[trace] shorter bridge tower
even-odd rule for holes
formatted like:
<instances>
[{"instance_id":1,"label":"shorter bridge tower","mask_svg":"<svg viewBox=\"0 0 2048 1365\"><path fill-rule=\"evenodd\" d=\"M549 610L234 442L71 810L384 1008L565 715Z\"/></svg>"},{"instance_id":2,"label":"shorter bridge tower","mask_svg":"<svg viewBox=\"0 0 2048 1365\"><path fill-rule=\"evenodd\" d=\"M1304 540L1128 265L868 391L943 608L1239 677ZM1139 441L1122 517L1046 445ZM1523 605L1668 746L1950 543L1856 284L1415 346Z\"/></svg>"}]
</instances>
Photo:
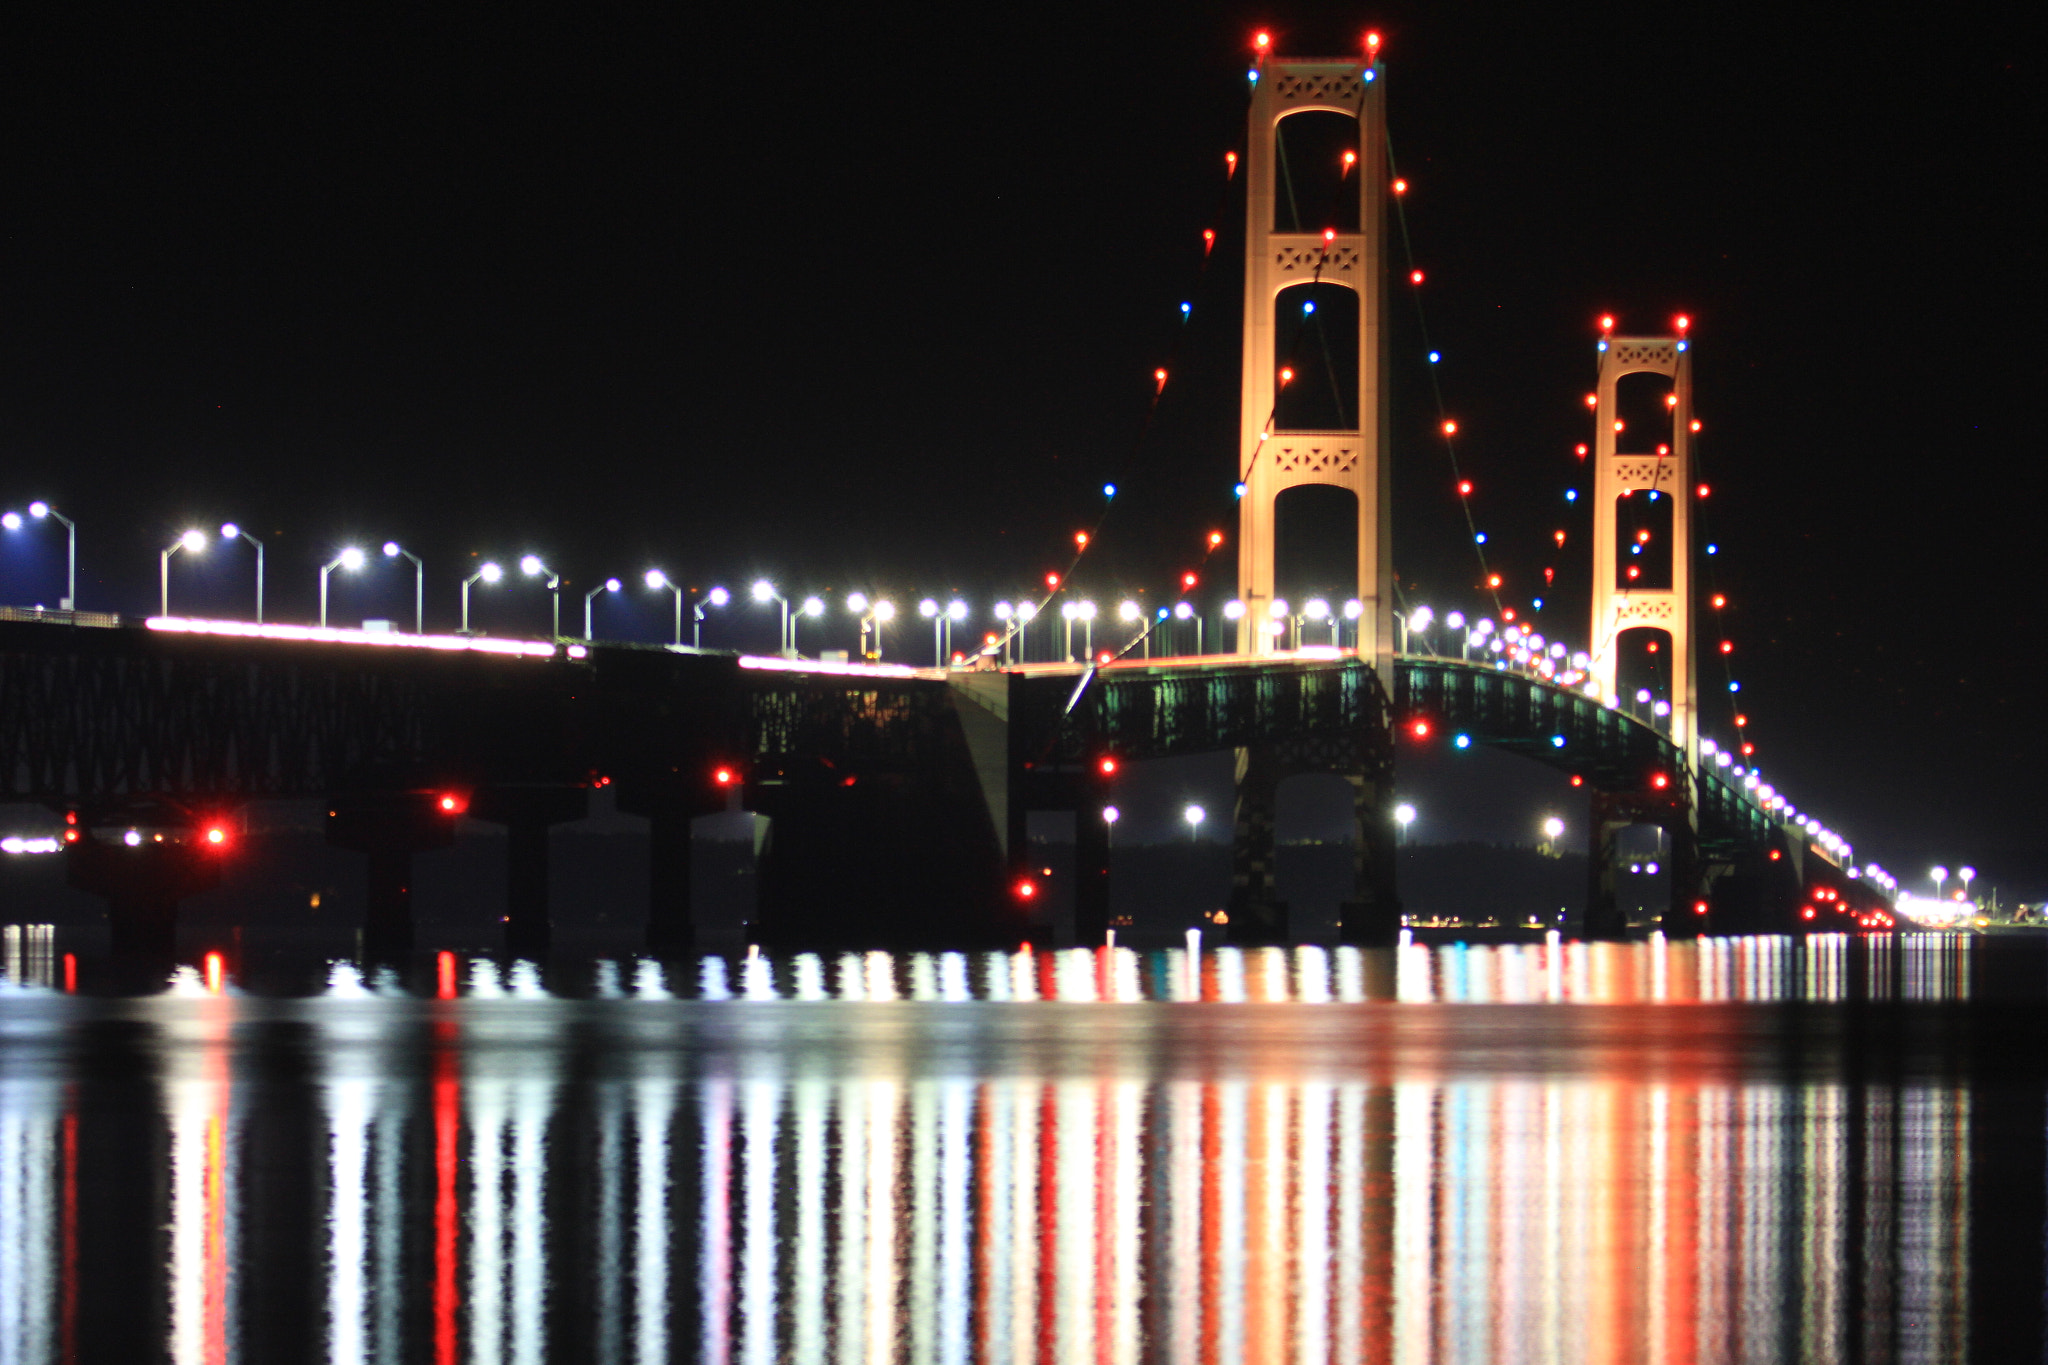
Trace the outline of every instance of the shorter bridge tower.
<instances>
[{"instance_id":1,"label":"shorter bridge tower","mask_svg":"<svg viewBox=\"0 0 2048 1365\"><path fill-rule=\"evenodd\" d=\"M1616 694L1622 632L1649 626L1665 631L1670 640L1670 737L1684 751L1689 768L1698 765L1698 742L1690 567L1693 539L1692 399L1689 344L1684 338L1603 337L1596 392L1593 485L1593 573L1589 638L1593 672L1606 698ZM1622 499L1653 496L1672 499L1669 585L1645 584L1623 578L1624 568L1618 546L1618 509ZM1645 453L1621 453L1619 383L1625 376L1646 372L1670 377L1670 439Z\"/></svg>"}]
</instances>

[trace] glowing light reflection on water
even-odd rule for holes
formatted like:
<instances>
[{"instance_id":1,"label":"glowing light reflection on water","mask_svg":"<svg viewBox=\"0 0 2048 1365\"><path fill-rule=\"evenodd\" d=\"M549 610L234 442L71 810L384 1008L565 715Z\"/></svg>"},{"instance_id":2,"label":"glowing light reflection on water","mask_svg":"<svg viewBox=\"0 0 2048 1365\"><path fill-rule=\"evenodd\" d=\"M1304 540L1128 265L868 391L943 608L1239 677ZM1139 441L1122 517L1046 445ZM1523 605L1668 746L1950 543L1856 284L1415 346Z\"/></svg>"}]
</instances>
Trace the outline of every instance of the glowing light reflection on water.
<instances>
[{"instance_id":1,"label":"glowing light reflection on water","mask_svg":"<svg viewBox=\"0 0 2048 1365\"><path fill-rule=\"evenodd\" d=\"M319 1247L307 1340L328 1360L541 1361L1270 1361L1839 1358L1960 1359L1971 1306L1971 1075L1866 1055L1828 1011L1895 998L1901 1028L1942 1026L1918 1001L1966 1002L1974 989L1970 940L1816 938L1398 948L904 955L605 962L569 969L479 959L460 965L454 1000L335 964L310 999L214 993L189 971L160 997L92 1001L16 980L0 998L0 1359L163 1353L178 1361L235 1361L279 1333L247 1277L294 1246ZM97 1161L162 1167L160 1206L79 1213ZM311 1119L295 1161L251 1137L256 1097L302 1096ZM158 1268L140 1284L104 1268L150 1261Z\"/></svg>"}]
</instances>

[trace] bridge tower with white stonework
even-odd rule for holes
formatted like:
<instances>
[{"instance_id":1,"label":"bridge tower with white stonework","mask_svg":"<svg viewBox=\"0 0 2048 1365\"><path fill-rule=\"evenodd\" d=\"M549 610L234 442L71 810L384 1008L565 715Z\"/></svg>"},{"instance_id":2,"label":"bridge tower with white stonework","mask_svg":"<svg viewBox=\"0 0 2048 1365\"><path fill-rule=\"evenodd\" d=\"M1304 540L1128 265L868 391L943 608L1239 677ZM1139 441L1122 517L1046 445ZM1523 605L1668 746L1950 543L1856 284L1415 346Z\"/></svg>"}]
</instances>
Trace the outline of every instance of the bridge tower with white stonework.
<instances>
[{"instance_id":1,"label":"bridge tower with white stonework","mask_svg":"<svg viewBox=\"0 0 2048 1365\"><path fill-rule=\"evenodd\" d=\"M1261 55L1250 105L1246 158L1247 218L1240 460L1239 598L1244 605L1237 647L1247 653L1272 653L1271 608L1276 595L1276 501L1289 488L1330 484L1353 493L1356 501L1357 551L1355 594L1363 609L1358 624L1359 655L1390 680L1393 660L1391 517L1384 345L1386 173L1384 106L1376 42L1366 58L1298 58ZM1275 314L1283 291L1306 283L1350 289L1357 295L1358 361L1355 390L1340 396L1355 425L1345 430L1284 430L1273 426L1295 320L1280 325ZM1276 196L1290 191L1283 181L1278 132L1286 118L1313 111L1332 112L1357 119L1356 159L1340 193L1356 196L1358 230L1347 232L1297 221L1298 232L1276 232Z\"/></svg>"}]
</instances>

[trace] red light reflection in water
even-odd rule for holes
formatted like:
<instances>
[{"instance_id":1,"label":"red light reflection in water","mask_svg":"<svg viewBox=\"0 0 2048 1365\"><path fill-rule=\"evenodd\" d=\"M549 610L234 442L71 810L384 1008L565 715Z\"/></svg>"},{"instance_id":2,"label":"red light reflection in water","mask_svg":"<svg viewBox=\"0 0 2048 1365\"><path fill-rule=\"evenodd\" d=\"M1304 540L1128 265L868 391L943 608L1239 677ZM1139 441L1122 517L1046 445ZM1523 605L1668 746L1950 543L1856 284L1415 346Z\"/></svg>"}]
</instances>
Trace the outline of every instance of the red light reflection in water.
<instances>
[{"instance_id":1,"label":"red light reflection in water","mask_svg":"<svg viewBox=\"0 0 2048 1365\"><path fill-rule=\"evenodd\" d=\"M435 1365L455 1365L458 1347L458 1257L459 1215L457 1182L460 1166L461 1086L456 1046L459 1030L455 1020L444 1018L434 1021L432 1108L434 1132L434 1218L433 1339ZM453 955L443 952L440 963L444 999L453 996Z\"/></svg>"}]
</instances>

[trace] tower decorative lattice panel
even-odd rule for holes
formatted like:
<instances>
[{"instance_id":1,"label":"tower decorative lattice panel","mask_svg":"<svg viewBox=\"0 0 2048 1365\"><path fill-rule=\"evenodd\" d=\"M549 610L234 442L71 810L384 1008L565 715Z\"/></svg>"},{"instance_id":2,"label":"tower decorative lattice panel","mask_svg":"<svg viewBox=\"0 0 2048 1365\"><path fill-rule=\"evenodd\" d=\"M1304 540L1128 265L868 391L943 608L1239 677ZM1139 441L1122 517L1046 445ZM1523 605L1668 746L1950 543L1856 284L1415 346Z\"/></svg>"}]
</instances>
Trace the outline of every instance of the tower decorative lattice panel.
<instances>
[{"instance_id":1,"label":"tower decorative lattice panel","mask_svg":"<svg viewBox=\"0 0 2048 1365\"><path fill-rule=\"evenodd\" d=\"M1251 100L1246 158L1247 216L1240 463L1239 598L1245 607L1237 645L1242 652L1270 653L1277 642L1268 629L1276 588L1276 501L1286 490L1305 485L1331 485L1350 491L1356 499L1357 562L1354 592L1363 607L1358 623L1359 654L1390 680L1393 658L1390 476L1383 341L1386 172L1384 110L1379 65L1359 58L1273 58L1263 60ZM1275 326L1276 303L1283 290L1309 283L1352 290L1358 297L1357 392L1341 395L1346 412L1358 415L1356 428L1330 432L1274 429L1284 337ZM1343 193L1357 195L1358 232L1275 231L1280 127L1285 118L1312 111L1329 111L1358 120L1357 163Z\"/></svg>"}]
</instances>

